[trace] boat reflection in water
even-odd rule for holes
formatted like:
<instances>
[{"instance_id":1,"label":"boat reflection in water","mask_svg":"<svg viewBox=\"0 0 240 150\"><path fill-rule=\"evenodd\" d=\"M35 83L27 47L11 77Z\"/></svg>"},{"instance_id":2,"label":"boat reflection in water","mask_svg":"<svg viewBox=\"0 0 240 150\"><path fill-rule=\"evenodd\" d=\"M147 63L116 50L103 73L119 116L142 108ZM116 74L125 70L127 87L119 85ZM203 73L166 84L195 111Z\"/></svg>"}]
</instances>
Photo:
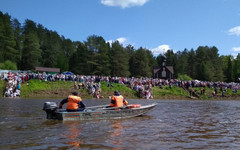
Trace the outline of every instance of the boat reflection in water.
<instances>
[{"instance_id":1,"label":"boat reflection in water","mask_svg":"<svg viewBox=\"0 0 240 150\"><path fill-rule=\"evenodd\" d=\"M64 125L66 125L67 130L64 133L63 137L66 138L66 142L67 140L66 144L71 146L72 147L76 147L74 148L79 147L80 149L80 145L84 143L83 142L81 139L81 133L82 129L83 128L79 127L79 122L65 122Z\"/></svg>"},{"instance_id":2,"label":"boat reflection in water","mask_svg":"<svg viewBox=\"0 0 240 150\"><path fill-rule=\"evenodd\" d=\"M120 122L114 121L111 127L112 129L110 133L110 139L113 140L109 143L112 145L114 145L114 150L118 150L123 149L122 144L123 146L123 139L124 141L123 133L124 127L122 126L122 122Z\"/></svg>"}]
</instances>

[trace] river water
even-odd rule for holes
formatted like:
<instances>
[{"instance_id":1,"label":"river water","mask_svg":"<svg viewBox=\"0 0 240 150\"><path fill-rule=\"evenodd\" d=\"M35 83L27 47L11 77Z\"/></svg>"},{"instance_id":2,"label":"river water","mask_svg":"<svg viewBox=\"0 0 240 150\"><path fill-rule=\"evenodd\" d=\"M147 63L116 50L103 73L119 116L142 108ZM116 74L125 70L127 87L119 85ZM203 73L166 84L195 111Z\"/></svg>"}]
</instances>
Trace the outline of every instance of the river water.
<instances>
[{"instance_id":1,"label":"river water","mask_svg":"<svg viewBox=\"0 0 240 150\"><path fill-rule=\"evenodd\" d=\"M228 100L224 101L168 100L127 100L134 105L139 103L143 105L157 102L158 104L153 110L142 116L129 119L111 120L79 121L73 121L67 122L52 120L47 120L45 112L42 110L44 102L51 101L60 102L60 100L45 100L15 99L0 99L0 149L20 149L24 150L41 149L53 150L58 149L62 150L67 149L100 149L107 150L138 149L148 150L165 149L240 149L240 101L234 101ZM110 100L86 100L84 101L88 106L97 105L101 105L108 104Z\"/></svg>"}]
</instances>

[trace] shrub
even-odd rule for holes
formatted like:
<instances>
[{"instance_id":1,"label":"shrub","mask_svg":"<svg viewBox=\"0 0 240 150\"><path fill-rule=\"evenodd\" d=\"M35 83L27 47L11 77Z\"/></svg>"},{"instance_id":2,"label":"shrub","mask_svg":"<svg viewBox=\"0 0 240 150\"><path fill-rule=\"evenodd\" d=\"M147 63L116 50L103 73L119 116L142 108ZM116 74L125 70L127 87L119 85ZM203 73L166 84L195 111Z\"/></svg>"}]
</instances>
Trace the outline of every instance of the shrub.
<instances>
[{"instance_id":1,"label":"shrub","mask_svg":"<svg viewBox=\"0 0 240 150\"><path fill-rule=\"evenodd\" d=\"M180 74L178 76L178 80L187 81L191 80L193 79L185 74L184 75Z\"/></svg>"},{"instance_id":2,"label":"shrub","mask_svg":"<svg viewBox=\"0 0 240 150\"><path fill-rule=\"evenodd\" d=\"M17 70L17 65L9 60L7 60L3 63L0 63L0 69L13 70Z\"/></svg>"}]
</instances>

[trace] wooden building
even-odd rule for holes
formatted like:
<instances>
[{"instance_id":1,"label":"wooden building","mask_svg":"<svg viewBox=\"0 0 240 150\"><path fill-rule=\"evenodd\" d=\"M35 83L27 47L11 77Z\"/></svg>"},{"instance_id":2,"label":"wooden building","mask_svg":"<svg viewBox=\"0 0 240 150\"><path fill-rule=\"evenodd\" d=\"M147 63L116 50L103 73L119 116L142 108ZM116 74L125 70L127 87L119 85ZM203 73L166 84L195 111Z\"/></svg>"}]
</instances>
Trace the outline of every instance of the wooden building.
<instances>
[{"instance_id":1,"label":"wooden building","mask_svg":"<svg viewBox=\"0 0 240 150\"><path fill-rule=\"evenodd\" d=\"M162 66L160 66L154 67L153 72L154 77L153 78L168 79L173 79L174 69L173 71L173 66L166 66L166 60L163 56L162 61Z\"/></svg>"},{"instance_id":2,"label":"wooden building","mask_svg":"<svg viewBox=\"0 0 240 150\"><path fill-rule=\"evenodd\" d=\"M55 68L41 67L35 67L35 71L37 72L41 72L52 73L60 73L60 68Z\"/></svg>"},{"instance_id":3,"label":"wooden building","mask_svg":"<svg viewBox=\"0 0 240 150\"><path fill-rule=\"evenodd\" d=\"M153 69L154 73L154 78L167 79L173 79L173 72L174 74L173 67L171 66L157 66L159 67L154 67L154 71Z\"/></svg>"}]
</instances>

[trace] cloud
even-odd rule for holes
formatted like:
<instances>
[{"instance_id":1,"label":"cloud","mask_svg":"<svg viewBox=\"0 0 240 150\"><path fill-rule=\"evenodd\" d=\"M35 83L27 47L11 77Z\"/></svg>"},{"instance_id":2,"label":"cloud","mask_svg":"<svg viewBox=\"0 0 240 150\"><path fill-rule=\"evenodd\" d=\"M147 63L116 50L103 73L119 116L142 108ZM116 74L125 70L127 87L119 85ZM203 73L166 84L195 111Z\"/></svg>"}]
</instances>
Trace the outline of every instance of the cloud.
<instances>
[{"instance_id":1,"label":"cloud","mask_svg":"<svg viewBox=\"0 0 240 150\"><path fill-rule=\"evenodd\" d=\"M236 59L238 55L238 53L234 53L230 54L235 58L233 59Z\"/></svg>"},{"instance_id":2,"label":"cloud","mask_svg":"<svg viewBox=\"0 0 240 150\"><path fill-rule=\"evenodd\" d=\"M101 0L101 2L103 5L110 6L119 6L124 9L125 8L127 8L135 6L141 6L145 4L145 3L149 1L150 0Z\"/></svg>"},{"instance_id":3,"label":"cloud","mask_svg":"<svg viewBox=\"0 0 240 150\"><path fill-rule=\"evenodd\" d=\"M229 29L228 33L231 35L233 35L240 36L240 26L236 26L236 27Z\"/></svg>"},{"instance_id":4,"label":"cloud","mask_svg":"<svg viewBox=\"0 0 240 150\"><path fill-rule=\"evenodd\" d=\"M124 37L121 37L115 40L109 40L105 42L109 42L111 44L115 41L117 41L124 46L130 45L129 44L133 45L135 44L131 44L131 43L128 39Z\"/></svg>"},{"instance_id":5,"label":"cloud","mask_svg":"<svg viewBox=\"0 0 240 150\"><path fill-rule=\"evenodd\" d=\"M164 54L169 50L171 49L169 45L161 45L156 48L150 50L152 51L154 56L158 56L160 54Z\"/></svg>"},{"instance_id":6,"label":"cloud","mask_svg":"<svg viewBox=\"0 0 240 150\"><path fill-rule=\"evenodd\" d=\"M119 41L119 43L124 44L126 44L127 40L127 38L121 37L116 40Z\"/></svg>"},{"instance_id":7,"label":"cloud","mask_svg":"<svg viewBox=\"0 0 240 150\"><path fill-rule=\"evenodd\" d=\"M230 50L234 52L234 53L230 54L235 58L237 58L237 57L240 51L240 47L234 47Z\"/></svg>"},{"instance_id":8,"label":"cloud","mask_svg":"<svg viewBox=\"0 0 240 150\"><path fill-rule=\"evenodd\" d=\"M240 51L240 47L234 47L233 46L232 51L237 52L239 52Z\"/></svg>"}]
</instances>

